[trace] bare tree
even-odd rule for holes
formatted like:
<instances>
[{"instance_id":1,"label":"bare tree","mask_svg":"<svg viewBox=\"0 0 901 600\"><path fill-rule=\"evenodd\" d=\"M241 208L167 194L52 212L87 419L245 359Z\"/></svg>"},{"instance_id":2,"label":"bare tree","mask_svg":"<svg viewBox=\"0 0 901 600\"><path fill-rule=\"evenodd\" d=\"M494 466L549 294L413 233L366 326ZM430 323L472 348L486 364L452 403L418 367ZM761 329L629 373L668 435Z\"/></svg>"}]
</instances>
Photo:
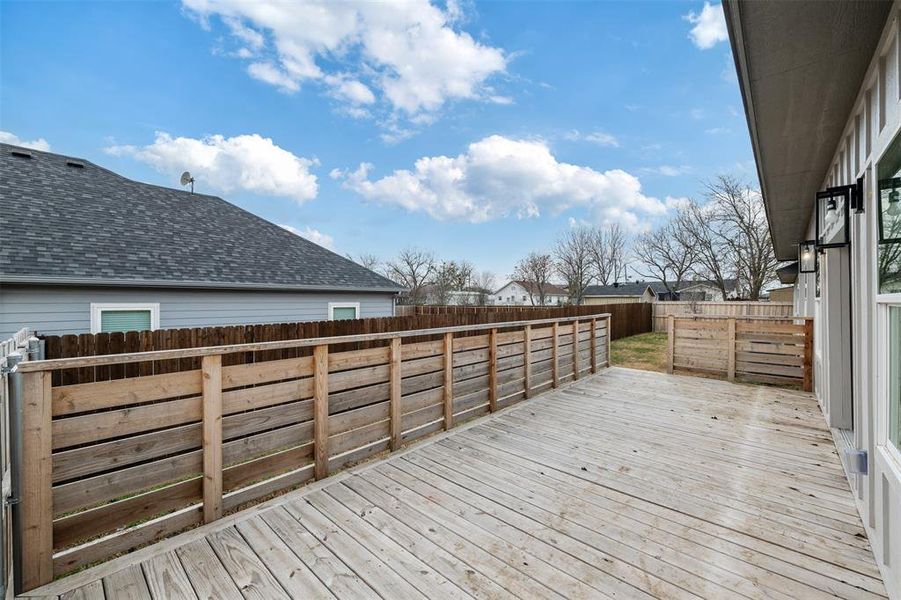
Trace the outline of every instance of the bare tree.
<instances>
[{"instance_id":1,"label":"bare tree","mask_svg":"<svg viewBox=\"0 0 901 600\"><path fill-rule=\"evenodd\" d=\"M601 285L605 285L626 279L626 253L627 237L620 224L614 224L603 227L593 228L590 232L590 250L591 261L598 281Z\"/></svg>"},{"instance_id":2,"label":"bare tree","mask_svg":"<svg viewBox=\"0 0 901 600\"><path fill-rule=\"evenodd\" d=\"M723 239L731 250L735 260L737 278L747 289L749 299L755 301L759 299L762 289L776 278L775 271L779 263L776 257L770 234L764 205L760 194L733 176L720 175L715 179L707 184L708 196L716 208L716 215L719 222Z\"/></svg>"},{"instance_id":3,"label":"bare tree","mask_svg":"<svg viewBox=\"0 0 901 600\"><path fill-rule=\"evenodd\" d=\"M405 286L408 290L406 297L411 304L420 304L424 302L423 286L427 284L436 271L436 261L433 253L425 250L414 248L406 248L400 252L396 258L386 263L386 272L390 278Z\"/></svg>"},{"instance_id":4,"label":"bare tree","mask_svg":"<svg viewBox=\"0 0 901 600\"><path fill-rule=\"evenodd\" d=\"M489 271L484 271L474 276L471 286L476 304L482 306L489 304L489 300L495 290L496 284L496 279L493 273Z\"/></svg>"},{"instance_id":5,"label":"bare tree","mask_svg":"<svg viewBox=\"0 0 901 600\"><path fill-rule=\"evenodd\" d=\"M366 268L376 272L381 272L380 270L382 266L382 260L374 254L365 253L361 253L356 256L349 254L348 253L347 258Z\"/></svg>"},{"instance_id":6,"label":"bare tree","mask_svg":"<svg viewBox=\"0 0 901 600\"><path fill-rule=\"evenodd\" d=\"M474 271L473 265L466 261L443 261L436 269L431 282L430 301L439 304L450 304L451 292L466 290L471 284Z\"/></svg>"},{"instance_id":7,"label":"bare tree","mask_svg":"<svg viewBox=\"0 0 901 600\"><path fill-rule=\"evenodd\" d=\"M640 273L643 277L660 280L670 294L671 298L675 297L677 283L684 280L688 273L692 272L695 264L695 251L691 244L686 243L686 234L674 220L654 230L641 235L633 246L633 251L637 258L644 266L647 272Z\"/></svg>"},{"instance_id":8,"label":"bare tree","mask_svg":"<svg viewBox=\"0 0 901 600\"><path fill-rule=\"evenodd\" d=\"M691 245L695 252L696 263L692 271L698 276L711 282L721 291L723 299L728 298L727 280L733 277L735 269L735 258L732 249L722 232L720 220L717 216L716 203L702 206L692 201L676 215L675 220L685 242Z\"/></svg>"},{"instance_id":9,"label":"bare tree","mask_svg":"<svg viewBox=\"0 0 901 600\"><path fill-rule=\"evenodd\" d=\"M534 252L530 252L527 256L518 262L514 270L513 279L525 281L532 305L544 306L550 279L554 271L554 263L551 255Z\"/></svg>"},{"instance_id":10,"label":"bare tree","mask_svg":"<svg viewBox=\"0 0 901 600\"><path fill-rule=\"evenodd\" d=\"M554 251L556 272L564 279L571 302L577 305L581 305L585 290L590 283L594 275L591 252L592 242L592 233L590 229L582 226L572 228L564 233L558 238Z\"/></svg>"}]
</instances>

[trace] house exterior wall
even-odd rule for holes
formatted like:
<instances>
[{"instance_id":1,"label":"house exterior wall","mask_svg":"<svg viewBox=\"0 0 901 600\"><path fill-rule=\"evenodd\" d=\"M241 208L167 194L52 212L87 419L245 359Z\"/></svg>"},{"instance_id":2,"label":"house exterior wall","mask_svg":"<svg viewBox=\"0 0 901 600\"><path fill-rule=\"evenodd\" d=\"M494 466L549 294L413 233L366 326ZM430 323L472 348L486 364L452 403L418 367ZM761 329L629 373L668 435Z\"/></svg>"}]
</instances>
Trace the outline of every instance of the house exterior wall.
<instances>
[{"instance_id":1,"label":"house exterior wall","mask_svg":"<svg viewBox=\"0 0 901 600\"><path fill-rule=\"evenodd\" d=\"M844 459L846 450L859 449L868 452L868 475L847 473L890 598L901 599L901 452L888 439L890 366L889 361L888 308L901 305L901 294L879 294L877 271L876 218L878 195L878 166L901 130L901 63L901 34L898 27L901 3L895 2L851 114L847 116L845 130L821 188L852 184L862 177L865 187L863 212L850 211L850 248L829 249L819 256L819 274L799 273L793 293L795 315L815 317L814 347L815 393L832 428L834 439ZM815 238L814 213L810 215L807 239Z\"/></svg>"},{"instance_id":2,"label":"house exterior wall","mask_svg":"<svg viewBox=\"0 0 901 600\"><path fill-rule=\"evenodd\" d=\"M772 302L794 302L794 286L788 286L771 290L769 296L769 300Z\"/></svg>"},{"instance_id":3,"label":"house exterior wall","mask_svg":"<svg viewBox=\"0 0 901 600\"><path fill-rule=\"evenodd\" d=\"M160 329L229 325L324 320L328 319L328 302L359 302L361 318L394 316L394 293L297 292L170 289L91 287L25 286L3 284L0 288L0 339L5 339L25 325L45 335L89 333L91 329L90 303L160 303Z\"/></svg>"},{"instance_id":4,"label":"house exterior wall","mask_svg":"<svg viewBox=\"0 0 901 600\"><path fill-rule=\"evenodd\" d=\"M533 303L528 291L521 285L516 282L510 282L491 296L494 305L531 306ZM567 303L569 299L565 296L556 294L547 294L545 297L545 306L554 306ZM537 304L538 300L536 295L535 301Z\"/></svg>"},{"instance_id":5,"label":"house exterior wall","mask_svg":"<svg viewBox=\"0 0 901 600\"><path fill-rule=\"evenodd\" d=\"M727 299L723 297L722 291L718 287L702 284L691 286L678 290L680 300L713 301L723 301Z\"/></svg>"}]
</instances>

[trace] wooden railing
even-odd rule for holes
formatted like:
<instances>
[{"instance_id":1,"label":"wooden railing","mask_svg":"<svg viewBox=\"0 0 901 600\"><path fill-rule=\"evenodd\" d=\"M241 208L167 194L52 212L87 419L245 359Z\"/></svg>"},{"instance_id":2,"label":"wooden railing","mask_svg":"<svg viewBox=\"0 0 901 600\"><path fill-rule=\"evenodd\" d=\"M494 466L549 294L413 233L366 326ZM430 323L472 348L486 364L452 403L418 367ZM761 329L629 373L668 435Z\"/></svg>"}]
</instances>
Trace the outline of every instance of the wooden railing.
<instances>
[{"instance_id":1,"label":"wooden railing","mask_svg":"<svg viewBox=\"0 0 901 600\"><path fill-rule=\"evenodd\" d=\"M349 464L515 403L608 365L610 320L609 314L407 331L28 362L19 366L24 385L22 503L23 590L33 589L64 573L157 540L199 523L210 522L248 503L326 476ZM50 380L54 370L128 364L199 357L200 369L54 387ZM248 364L223 364L223 358L234 353L262 352L287 348L312 348L312 354ZM354 342L370 342L372 347L347 351L334 351Z\"/></svg>"},{"instance_id":2,"label":"wooden railing","mask_svg":"<svg viewBox=\"0 0 901 600\"><path fill-rule=\"evenodd\" d=\"M804 391L811 391L813 379L813 319L800 317L783 318L773 317L676 317L671 315L667 317L668 351L668 372L681 371L725 376L728 380L791 385L799 385Z\"/></svg>"}]
</instances>

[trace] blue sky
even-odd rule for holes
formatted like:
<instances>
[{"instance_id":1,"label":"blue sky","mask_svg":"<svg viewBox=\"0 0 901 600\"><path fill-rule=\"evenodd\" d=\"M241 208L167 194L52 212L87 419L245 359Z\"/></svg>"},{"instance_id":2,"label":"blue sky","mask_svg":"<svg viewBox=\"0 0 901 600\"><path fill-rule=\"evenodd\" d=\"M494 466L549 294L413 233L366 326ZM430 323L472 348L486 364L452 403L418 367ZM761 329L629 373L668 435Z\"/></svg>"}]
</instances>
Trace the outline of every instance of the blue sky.
<instances>
[{"instance_id":1,"label":"blue sky","mask_svg":"<svg viewBox=\"0 0 901 600\"><path fill-rule=\"evenodd\" d=\"M89 159L131 178L177 187L180 171L191 169L199 191L217 194L271 221L292 227L342 253L372 253L387 259L404 246L424 247L447 259L466 259L504 279L526 252L551 248L555 236L575 222L620 222L636 232L662 221L679 197L700 197L704 178L731 171L756 185L751 151L720 7L701 2L519 2L290 5L286 3L187 0L183 3L150 2L54 3L4 1L0 6L0 136Z\"/></svg>"}]
</instances>

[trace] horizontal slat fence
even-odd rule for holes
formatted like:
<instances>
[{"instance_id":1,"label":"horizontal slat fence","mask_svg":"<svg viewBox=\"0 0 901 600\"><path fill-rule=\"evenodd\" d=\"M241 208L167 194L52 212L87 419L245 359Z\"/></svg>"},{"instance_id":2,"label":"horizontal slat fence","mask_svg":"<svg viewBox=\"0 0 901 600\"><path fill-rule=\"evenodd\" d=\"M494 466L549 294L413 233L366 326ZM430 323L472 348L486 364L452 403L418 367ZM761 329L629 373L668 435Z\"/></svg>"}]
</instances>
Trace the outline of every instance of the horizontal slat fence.
<instances>
[{"instance_id":1,"label":"horizontal slat fence","mask_svg":"<svg viewBox=\"0 0 901 600\"><path fill-rule=\"evenodd\" d=\"M789 302L714 301L700 301L696 302L684 301L667 301L653 303L653 326L655 332L666 332L667 319L670 315L677 316L763 317L789 317L793 315L793 304Z\"/></svg>"},{"instance_id":2,"label":"horizontal slat fence","mask_svg":"<svg viewBox=\"0 0 901 600\"><path fill-rule=\"evenodd\" d=\"M812 391L813 318L739 317L677 317L670 315L667 319L668 349L668 371L724 376L731 381L742 381L800 386L805 391Z\"/></svg>"},{"instance_id":3,"label":"horizontal slat fence","mask_svg":"<svg viewBox=\"0 0 901 600\"><path fill-rule=\"evenodd\" d=\"M216 345L252 343L429 329L514 321L525 319L543 319L612 314L614 339L651 331L651 305L636 305L541 307L488 307L493 310L455 310L486 307L413 307L422 313L404 316L350 320L284 323L178 329L137 332L41 336L45 343L45 358L52 359L204 347ZM189 357L149 362L90 366L53 371L53 386L67 385L171 373L200 368L200 359ZM223 357L223 366L281 360L312 355L311 348L293 348L237 353ZM371 346L372 342L348 343L342 350L364 349ZM456 309L452 312L439 312L445 308Z\"/></svg>"},{"instance_id":4,"label":"horizontal slat fence","mask_svg":"<svg viewBox=\"0 0 901 600\"><path fill-rule=\"evenodd\" d=\"M608 364L610 315L574 317L347 336L33 362L20 367L26 388L24 430L29 442L24 456L22 526L28 533L22 556L24 589L32 589L57 576L212 520L251 502L325 476L355 462L488 413L593 372ZM123 369L152 362L192 360L196 368L85 383L52 385L50 374L57 369ZM233 363L230 356L291 350L295 355L257 363ZM344 349L366 343L367 348Z\"/></svg>"}]
</instances>

